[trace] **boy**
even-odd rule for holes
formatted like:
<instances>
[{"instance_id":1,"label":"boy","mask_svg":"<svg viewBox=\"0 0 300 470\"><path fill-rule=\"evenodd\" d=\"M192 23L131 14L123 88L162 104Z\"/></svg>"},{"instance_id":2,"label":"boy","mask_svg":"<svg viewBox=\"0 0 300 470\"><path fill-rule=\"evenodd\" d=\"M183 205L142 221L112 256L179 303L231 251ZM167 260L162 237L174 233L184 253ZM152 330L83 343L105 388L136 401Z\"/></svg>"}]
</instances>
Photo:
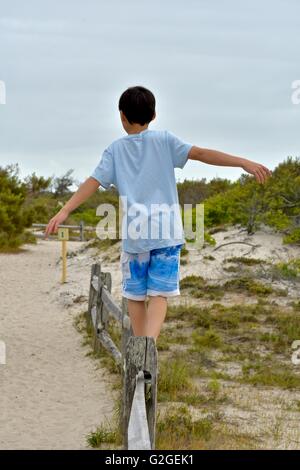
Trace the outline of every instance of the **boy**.
<instances>
[{"instance_id":1,"label":"boy","mask_svg":"<svg viewBox=\"0 0 300 470\"><path fill-rule=\"evenodd\" d=\"M148 129L149 123L155 119L155 98L151 91L141 86L135 86L127 89L121 96L119 102L120 119L127 135L115 141L104 150L101 161L91 175L65 205L49 222L45 232L45 236L57 231L58 225L63 223L70 213L94 193L100 185L107 189L111 184L116 186L122 199L126 198L126 211L123 202L122 249L121 255L123 296L128 299L128 308L134 335L139 336L150 336L157 339L167 311L167 298L179 294L179 266L180 248L185 242L180 214L178 207L178 198L174 171L176 167L183 168L188 159L195 160L214 165L240 167L254 176L259 183L263 183L272 173L265 166L243 158L208 149L200 148L189 143L184 142L168 131L154 131ZM160 218L158 206L168 215L169 226L166 234ZM139 223L140 231L138 234L134 215L140 210ZM145 299L148 295L149 301L146 307ZM149 224L152 230L149 236Z\"/></svg>"}]
</instances>

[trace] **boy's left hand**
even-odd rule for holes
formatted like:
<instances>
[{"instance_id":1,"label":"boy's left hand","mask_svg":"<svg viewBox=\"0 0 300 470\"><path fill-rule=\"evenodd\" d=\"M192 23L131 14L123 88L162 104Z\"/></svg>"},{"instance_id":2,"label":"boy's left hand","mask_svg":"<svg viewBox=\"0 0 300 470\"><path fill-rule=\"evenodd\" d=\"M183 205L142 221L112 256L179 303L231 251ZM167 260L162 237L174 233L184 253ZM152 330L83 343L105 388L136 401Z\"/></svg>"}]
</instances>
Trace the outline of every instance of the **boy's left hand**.
<instances>
[{"instance_id":1,"label":"boy's left hand","mask_svg":"<svg viewBox=\"0 0 300 470\"><path fill-rule=\"evenodd\" d=\"M264 183L272 174L272 173L268 168L263 165L249 160L245 160L242 165L242 168L247 172L255 176L256 180L260 183Z\"/></svg>"}]
</instances>

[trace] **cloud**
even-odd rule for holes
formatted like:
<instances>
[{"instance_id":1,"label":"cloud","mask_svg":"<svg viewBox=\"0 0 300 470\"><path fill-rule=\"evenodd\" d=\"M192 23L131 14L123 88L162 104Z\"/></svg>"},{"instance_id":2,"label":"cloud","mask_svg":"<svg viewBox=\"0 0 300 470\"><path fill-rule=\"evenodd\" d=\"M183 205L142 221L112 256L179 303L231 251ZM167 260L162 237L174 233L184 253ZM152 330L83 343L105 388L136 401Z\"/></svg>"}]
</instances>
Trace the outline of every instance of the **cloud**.
<instances>
[{"instance_id":1,"label":"cloud","mask_svg":"<svg viewBox=\"0 0 300 470\"><path fill-rule=\"evenodd\" d=\"M271 167L299 148L299 131L300 107L291 103L291 83L300 78L298 63L300 40L299 36L300 4L294 0L290 0L288 9L284 0L242 2L235 0L191 0L185 4L178 0L154 1L150 3L143 0L100 2L96 0L81 2L55 0L41 3L36 0L28 0L23 3L12 0L4 5L0 22L0 79L6 82L7 105L0 107L0 165L18 161L23 172L33 171L46 175L73 168L77 178L82 179L90 173L107 145L124 133L119 121L117 103L120 93L129 85L142 84L154 90L157 100L157 120L152 124L153 128L167 128L186 140L201 146L208 146L258 159ZM235 178L240 170L201 165L197 167L190 161L181 173L181 177L224 175Z\"/></svg>"}]
</instances>

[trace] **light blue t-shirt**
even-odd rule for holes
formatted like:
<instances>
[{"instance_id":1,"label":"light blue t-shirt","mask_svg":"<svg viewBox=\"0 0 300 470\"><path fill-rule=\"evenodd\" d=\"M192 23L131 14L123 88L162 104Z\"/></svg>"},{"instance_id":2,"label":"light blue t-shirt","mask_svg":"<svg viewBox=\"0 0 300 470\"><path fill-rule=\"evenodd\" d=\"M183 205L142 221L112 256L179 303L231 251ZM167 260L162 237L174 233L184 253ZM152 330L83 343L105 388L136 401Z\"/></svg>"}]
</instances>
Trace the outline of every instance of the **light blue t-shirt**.
<instances>
[{"instance_id":1,"label":"light blue t-shirt","mask_svg":"<svg viewBox=\"0 0 300 470\"><path fill-rule=\"evenodd\" d=\"M183 168L187 161L192 144L183 141L172 133L165 130L151 130L147 129L139 133L130 134L116 140L104 150L101 160L91 176L97 180L105 188L114 185L117 189L121 198L122 208L122 250L137 254L155 249L180 244L185 242L178 198L174 168Z\"/></svg>"}]
</instances>

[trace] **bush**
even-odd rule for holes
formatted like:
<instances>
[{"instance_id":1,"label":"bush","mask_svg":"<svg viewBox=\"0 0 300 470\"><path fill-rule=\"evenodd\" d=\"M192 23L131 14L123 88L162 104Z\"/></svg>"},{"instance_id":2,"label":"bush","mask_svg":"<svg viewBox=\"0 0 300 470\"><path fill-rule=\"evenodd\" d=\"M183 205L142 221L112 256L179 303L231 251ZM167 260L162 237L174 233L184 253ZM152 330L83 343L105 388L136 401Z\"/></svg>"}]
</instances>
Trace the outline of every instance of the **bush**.
<instances>
[{"instance_id":1,"label":"bush","mask_svg":"<svg viewBox=\"0 0 300 470\"><path fill-rule=\"evenodd\" d=\"M17 165L11 165L4 168L0 168L0 251L6 251L15 250L22 244L23 240L22 236L25 228L31 225L32 221L32 212L24 207L24 203L26 195L26 188L25 184L21 182L18 176L19 172L19 169Z\"/></svg>"},{"instance_id":2,"label":"bush","mask_svg":"<svg viewBox=\"0 0 300 470\"><path fill-rule=\"evenodd\" d=\"M285 161L279 164L273 172L272 176L266 181L264 185L260 185L252 176L244 174L236 182L229 185L219 186L219 191L202 190L202 197L198 198L197 202L204 202L205 229L232 224L240 224L246 228L249 234L254 233L262 223L266 224L283 233L285 243L291 243L300 244L300 158L294 158L288 157ZM181 188L188 187L187 181ZM193 216L195 222L195 209L193 209Z\"/></svg>"}]
</instances>

